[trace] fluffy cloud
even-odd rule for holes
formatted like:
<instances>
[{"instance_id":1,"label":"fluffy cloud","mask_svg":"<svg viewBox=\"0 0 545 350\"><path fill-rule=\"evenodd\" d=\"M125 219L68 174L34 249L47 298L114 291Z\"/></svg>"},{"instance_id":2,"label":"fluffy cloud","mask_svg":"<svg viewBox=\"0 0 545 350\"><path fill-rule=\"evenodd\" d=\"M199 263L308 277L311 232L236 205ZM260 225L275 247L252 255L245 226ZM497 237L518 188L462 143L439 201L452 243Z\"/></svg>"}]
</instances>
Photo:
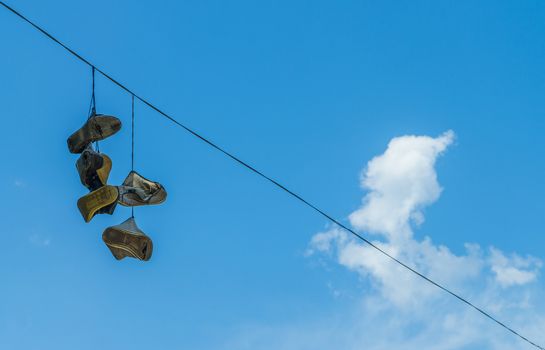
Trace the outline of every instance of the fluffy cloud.
<instances>
[{"instance_id":1,"label":"fluffy cloud","mask_svg":"<svg viewBox=\"0 0 545 350\"><path fill-rule=\"evenodd\" d=\"M466 244L466 255L455 255L445 246L435 245L429 237L419 241L413 238L413 226L419 226L424 220L423 209L438 200L442 190L438 182L435 166L437 160L454 141L454 133L449 131L436 138L425 136L404 136L391 139L385 153L370 160L361 177L361 186L367 193L363 199L361 207L349 215L350 222L355 230L372 233L381 238L373 243L431 278L443 284L453 287L462 287L483 275L483 268L490 268L497 283L503 287L525 284L534 281L542 262L532 257L524 258L514 255L509 259L499 250L491 248L489 257L484 257L479 245ZM423 285L423 281L413 275L409 274L400 266L392 263L371 247L363 245L338 228L333 228L328 231L316 234L311 240L310 251L332 252L336 254L338 262L345 267L373 280L386 298L401 308L416 304L424 298L434 297L438 289Z\"/></svg>"},{"instance_id":2,"label":"fluffy cloud","mask_svg":"<svg viewBox=\"0 0 545 350\"><path fill-rule=\"evenodd\" d=\"M513 253L511 258L505 256L502 252L495 248L491 248L490 262L491 268L495 275L496 280L501 286L506 287L514 285L522 285L533 281L536 279L539 269L542 265L541 261L532 257L523 258Z\"/></svg>"},{"instance_id":3,"label":"fluffy cloud","mask_svg":"<svg viewBox=\"0 0 545 350\"><path fill-rule=\"evenodd\" d=\"M253 325L237 333L232 343L224 345L222 349L347 350L374 350L396 348L407 350L474 350L497 350L532 349L529 345L477 312L428 283L338 227L334 226L312 236L306 256L332 262L355 273L364 284L365 293L337 314L311 320L296 320L277 326ZM431 238L416 239L412 231L424 222L424 209L439 199L442 189L437 179L435 163L454 141L454 133L449 131L435 138L426 136L405 136L392 139L385 152L369 161L361 176L361 186L366 192L360 207L348 216L353 229L365 235L371 234L375 245L429 277L469 299L531 339L545 344L545 314L544 295L535 285L542 262L535 258L503 253L495 248L483 249L475 244L466 244L464 254L455 254L446 246L435 244ZM328 281L327 285L335 299L344 292Z\"/></svg>"},{"instance_id":4,"label":"fluffy cloud","mask_svg":"<svg viewBox=\"0 0 545 350\"><path fill-rule=\"evenodd\" d=\"M337 258L338 263L347 268L358 273L363 277L370 277L384 297L401 308L418 307L423 300L428 300L442 294L438 289L426 283L420 278L395 263L373 248L357 241L340 229L335 228L328 231L316 234L311 241L310 254L318 252L334 254ZM435 280L443 284L451 286L461 286L465 283L479 277L483 266L482 252L477 245L466 245L467 255L459 256L452 254L447 247L434 245L431 239L427 238L422 241L408 240L402 245L393 244L389 242L375 241L373 243L393 256Z\"/></svg>"},{"instance_id":5,"label":"fluffy cloud","mask_svg":"<svg viewBox=\"0 0 545 350\"><path fill-rule=\"evenodd\" d=\"M532 297L530 291L519 288L536 280L542 262L532 257L523 258L515 254L508 256L494 247L485 252L477 244L466 244L466 254L456 255L445 246L434 244L429 236L419 241L413 237L413 229L424 222L424 209L439 199L442 189L438 182L435 166L437 160L453 142L455 136L451 130L435 138L426 136L406 136L394 138L389 144L385 152L369 161L361 177L361 187L368 192L363 198L361 207L349 215L351 226L357 231L373 234L376 239L372 242L390 254L434 280L454 290L470 296L480 305L508 319L517 326L532 334L531 329L514 316L524 311L526 321L533 319L537 324L544 325L539 313L529 313ZM442 292L395 263L371 247L362 243L336 226L315 235L309 245L308 254L326 253L342 266L354 272L369 282L376 293L366 296L364 303L367 307L362 321L369 328L373 320L386 321L382 326L397 335L369 344L368 348L377 349L401 345L405 349L457 349L473 345L477 348L504 349L522 345L515 339L507 338L479 315L450 299ZM486 330L502 341L493 341L475 329ZM399 328L395 330L387 326L393 322ZM410 335L398 329L411 329ZM374 311L376 319L369 317ZM435 313L437 309L442 310L440 314Z\"/></svg>"},{"instance_id":6,"label":"fluffy cloud","mask_svg":"<svg viewBox=\"0 0 545 350\"><path fill-rule=\"evenodd\" d=\"M410 225L411 220L420 225L424 219L421 209L437 200L441 192L441 188L438 183L434 165L437 158L453 142L454 134L451 130L436 138L421 136L406 136L394 138L389 144L385 153L371 160L362 176L361 186L369 192L364 198L362 207L349 215L350 221L354 228L368 232L386 235L389 240L394 241L409 238L412 233Z\"/></svg>"}]
</instances>

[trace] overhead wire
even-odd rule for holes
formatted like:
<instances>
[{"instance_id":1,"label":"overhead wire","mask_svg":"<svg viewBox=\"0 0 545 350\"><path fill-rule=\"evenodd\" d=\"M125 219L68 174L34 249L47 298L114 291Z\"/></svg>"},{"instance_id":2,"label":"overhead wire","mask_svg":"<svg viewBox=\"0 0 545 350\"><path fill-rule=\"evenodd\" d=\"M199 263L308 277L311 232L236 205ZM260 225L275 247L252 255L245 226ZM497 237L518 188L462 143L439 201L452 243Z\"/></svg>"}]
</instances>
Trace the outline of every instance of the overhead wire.
<instances>
[{"instance_id":1,"label":"overhead wire","mask_svg":"<svg viewBox=\"0 0 545 350\"><path fill-rule=\"evenodd\" d=\"M92 85L92 92L90 104L90 107L88 115L88 119L90 119L94 116L96 115L96 105L95 84L95 67L91 65L91 73L92 79L91 77ZM99 140L95 141L95 145L96 151L100 153L100 151ZM102 136L102 132L103 131L99 130L100 135Z\"/></svg>"},{"instance_id":2,"label":"overhead wire","mask_svg":"<svg viewBox=\"0 0 545 350\"><path fill-rule=\"evenodd\" d=\"M92 65L91 70L91 82L92 80L91 87L91 96L88 114L88 119L89 119L94 115L96 114L96 107L95 88L95 69Z\"/></svg>"},{"instance_id":3,"label":"overhead wire","mask_svg":"<svg viewBox=\"0 0 545 350\"><path fill-rule=\"evenodd\" d=\"M131 172L135 171L134 170L134 145L135 125L135 111L134 96L135 95L131 94ZM134 206L131 206L131 217L134 218Z\"/></svg>"},{"instance_id":4,"label":"overhead wire","mask_svg":"<svg viewBox=\"0 0 545 350\"><path fill-rule=\"evenodd\" d=\"M128 93L132 96L132 151L131 166L134 166L134 100L135 98L189 133L234 161L254 173L263 178L309 207L339 227L350 233L354 236L404 268L431 284L447 293L478 312L498 325L518 337L522 340L538 349L545 350L545 348L531 340L463 297L437 282L426 276L389 253L342 223L326 212L283 185L279 182L223 148L182 123L130 89L126 86L70 48L45 30L30 20L22 14L0 0L0 4L8 10L29 24L37 30L62 47L71 54L92 68L94 73L95 70L120 88Z\"/></svg>"}]
</instances>

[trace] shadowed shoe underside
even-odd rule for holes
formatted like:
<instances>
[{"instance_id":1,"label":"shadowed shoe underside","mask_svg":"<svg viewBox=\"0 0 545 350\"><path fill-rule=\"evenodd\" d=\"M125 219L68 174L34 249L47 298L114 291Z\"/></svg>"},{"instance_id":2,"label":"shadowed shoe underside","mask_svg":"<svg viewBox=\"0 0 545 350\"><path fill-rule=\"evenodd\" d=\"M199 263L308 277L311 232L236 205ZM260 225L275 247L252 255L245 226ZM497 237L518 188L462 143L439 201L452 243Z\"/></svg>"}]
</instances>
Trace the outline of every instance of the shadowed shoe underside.
<instances>
[{"instance_id":1,"label":"shadowed shoe underside","mask_svg":"<svg viewBox=\"0 0 545 350\"><path fill-rule=\"evenodd\" d=\"M92 219L94 215L102 209L106 208L111 205L116 203L118 196L118 192L117 187L108 185L106 185L80 198L77 203L78 208L83 217L86 222L88 222Z\"/></svg>"}]
</instances>

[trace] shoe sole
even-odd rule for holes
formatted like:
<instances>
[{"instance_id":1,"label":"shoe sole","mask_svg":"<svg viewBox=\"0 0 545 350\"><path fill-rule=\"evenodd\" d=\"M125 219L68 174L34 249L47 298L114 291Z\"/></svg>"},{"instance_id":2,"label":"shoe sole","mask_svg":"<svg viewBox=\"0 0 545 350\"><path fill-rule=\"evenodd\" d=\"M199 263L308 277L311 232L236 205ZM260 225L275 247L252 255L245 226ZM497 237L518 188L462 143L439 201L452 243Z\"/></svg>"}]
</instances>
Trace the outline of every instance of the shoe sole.
<instances>
[{"instance_id":1,"label":"shoe sole","mask_svg":"<svg viewBox=\"0 0 545 350\"><path fill-rule=\"evenodd\" d=\"M72 153L81 153L89 143L102 140L118 132L121 128L121 122L118 118L111 116L99 115L91 118L78 130L71 135L67 140L69 151Z\"/></svg>"},{"instance_id":2,"label":"shoe sole","mask_svg":"<svg viewBox=\"0 0 545 350\"><path fill-rule=\"evenodd\" d=\"M100 188L80 198L77 203L78 208L83 217L85 222L89 222L93 218L97 211L117 201L118 193L117 187L108 185Z\"/></svg>"},{"instance_id":3,"label":"shoe sole","mask_svg":"<svg viewBox=\"0 0 545 350\"><path fill-rule=\"evenodd\" d=\"M147 261L151 258L153 249L153 243L148 237L132 234L131 232L123 230L114 230L106 229L102 236L104 243L109 247L111 252L118 261L126 257L132 257L143 261ZM128 234L136 239L137 247L131 245L124 240ZM120 254L111 248L120 250L125 254Z\"/></svg>"}]
</instances>

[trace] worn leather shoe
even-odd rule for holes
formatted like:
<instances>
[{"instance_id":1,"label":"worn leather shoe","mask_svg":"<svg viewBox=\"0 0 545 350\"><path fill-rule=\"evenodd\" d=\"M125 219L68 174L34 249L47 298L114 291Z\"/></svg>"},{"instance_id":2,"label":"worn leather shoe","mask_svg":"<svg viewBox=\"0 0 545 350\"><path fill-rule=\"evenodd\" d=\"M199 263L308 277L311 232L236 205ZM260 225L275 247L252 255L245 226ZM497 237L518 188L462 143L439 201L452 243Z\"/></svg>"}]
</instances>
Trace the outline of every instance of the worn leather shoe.
<instances>
[{"instance_id":1,"label":"worn leather shoe","mask_svg":"<svg viewBox=\"0 0 545 350\"><path fill-rule=\"evenodd\" d=\"M163 186L157 182L150 181L134 171L131 171L121 186L118 187L119 194L118 203L125 206L136 206L160 204L166 200L167 193Z\"/></svg>"},{"instance_id":2,"label":"worn leather shoe","mask_svg":"<svg viewBox=\"0 0 545 350\"><path fill-rule=\"evenodd\" d=\"M133 216L121 224L111 227L109 227L104 231L102 236L103 240L113 255L118 261L126 257L130 257L146 261L150 259L152 254L153 248L152 240L141 231L137 226Z\"/></svg>"},{"instance_id":3,"label":"worn leather shoe","mask_svg":"<svg viewBox=\"0 0 545 350\"><path fill-rule=\"evenodd\" d=\"M91 191L93 191L107 184L107 182L112 166L112 161L106 154L95 152L89 144L82 153L76 163L76 167L79 174L81 183Z\"/></svg>"},{"instance_id":4,"label":"worn leather shoe","mask_svg":"<svg viewBox=\"0 0 545 350\"><path fill-rule=\"evenodd\" d=\"M96 141L102 140L118 132L121 128L121 122L117 117L105 115L97 114L89 118L83 126L69 137L67 141L68 147L71 153L81 153L86 147L89 144Z\"/></svg>"}]
</instances>

